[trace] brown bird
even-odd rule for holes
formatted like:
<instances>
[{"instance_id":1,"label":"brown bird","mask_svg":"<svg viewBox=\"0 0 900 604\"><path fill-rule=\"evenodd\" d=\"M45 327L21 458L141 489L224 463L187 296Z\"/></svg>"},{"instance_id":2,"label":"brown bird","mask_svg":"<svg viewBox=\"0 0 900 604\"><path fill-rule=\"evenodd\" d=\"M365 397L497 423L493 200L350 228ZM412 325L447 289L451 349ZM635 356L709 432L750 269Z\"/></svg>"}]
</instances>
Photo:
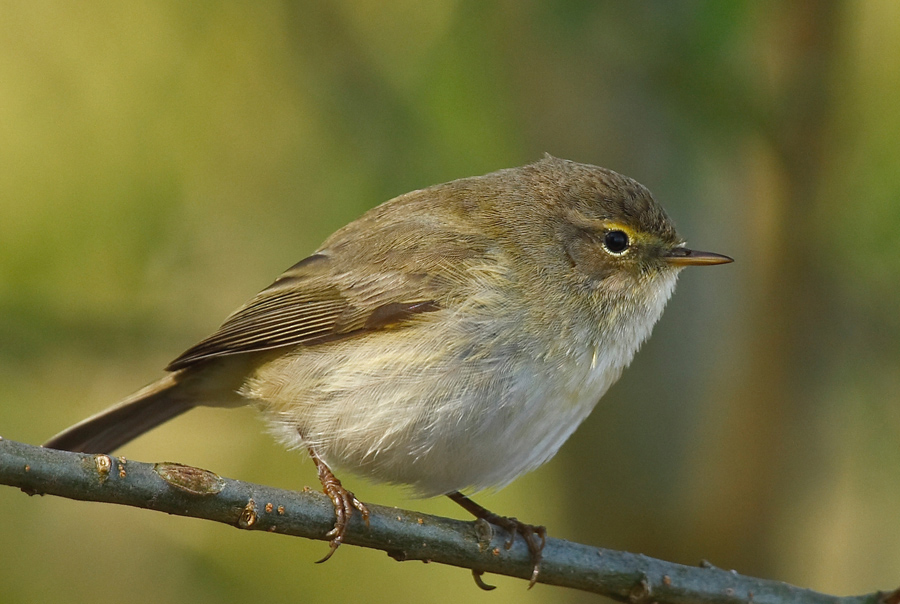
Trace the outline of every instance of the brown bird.
<instances>
[{"instance_id":1,"label":"brown bird","mask_svg":"<svg viewBox=\"0 0 900 604\"><path fill-rule=\"evenodd\" d=\"M621 374L660 317L682 267L732 262L727 256L687 249L664 211L641 184L610 170L548 157L535 163L414 191L380 205L333 234L315 253L298 263L227 319L219 330L171 362L165 377L112 407L58 434L45 447L106 454L158 425L196 406L255 406L262 411L274 436L289 448L308 450L337 514L328 558L341 543L355 509L367 520L368 509L333 475L332 467L384 482L406 485L421 496L447 495L477 516L523 535L532 553L536 580L545 530L493 514L460 493L503 486L551 458Z\"/></svg>"}]
</instances>

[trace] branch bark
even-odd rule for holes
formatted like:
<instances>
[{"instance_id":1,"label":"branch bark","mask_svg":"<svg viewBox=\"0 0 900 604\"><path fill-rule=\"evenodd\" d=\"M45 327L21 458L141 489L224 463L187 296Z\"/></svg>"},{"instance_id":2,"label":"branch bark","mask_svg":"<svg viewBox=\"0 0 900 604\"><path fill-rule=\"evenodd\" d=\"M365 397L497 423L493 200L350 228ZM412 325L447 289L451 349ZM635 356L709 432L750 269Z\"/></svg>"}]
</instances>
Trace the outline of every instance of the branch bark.
<instances>
[{"instance_id":1,"label":"branch bark","mask_svg":"<svg viewBox=\"0 0 900 604\"><path fill-rule=\"evenodd\" d=\"M323 494L309 490L294 492L223 478L205 470L171 463L148 464L119 457L62 452L0 438L0 483L21 489L28 494L49 494L78 500L114 503L221 522L241 529L266 531L322 540L335 523L332 504ZM777 582L749 577L708 566L690 567L629 553L603 549L550 538L546 544L538 582L598 593L626 603L732 603L881 604L898 595L878 592L861 596L835 597ZM521 538L509 550L504 547L508 534L482 521L467 522L368 504L371 515L369 528L355 515L344 543L381 550L397 560L426 560L470 569L476 572L493 573L528 579L532 573L529 553Z\"/></svg>"}]
</instances>

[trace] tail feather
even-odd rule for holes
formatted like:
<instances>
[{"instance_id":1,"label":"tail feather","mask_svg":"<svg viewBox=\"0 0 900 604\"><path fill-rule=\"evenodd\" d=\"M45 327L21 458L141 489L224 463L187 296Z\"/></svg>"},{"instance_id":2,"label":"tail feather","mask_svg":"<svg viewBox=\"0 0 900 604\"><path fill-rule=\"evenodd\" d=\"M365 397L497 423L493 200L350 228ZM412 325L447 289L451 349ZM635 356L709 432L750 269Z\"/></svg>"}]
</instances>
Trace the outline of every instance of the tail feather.
<instances>
[{"instance_id":1,"label":"tail feather","mask_svg":"<svg viewBox=\"0 0 900 604\"><path fill-rule=\"evenodd\" d=\"M189 410L195 406L190 397L186 397L179 386L179 372L175 372L148 386L116 405L82 421L58 434L42 446L48 448L89 453L109 453L157 426Z\"/></svg>"}]
</instances>

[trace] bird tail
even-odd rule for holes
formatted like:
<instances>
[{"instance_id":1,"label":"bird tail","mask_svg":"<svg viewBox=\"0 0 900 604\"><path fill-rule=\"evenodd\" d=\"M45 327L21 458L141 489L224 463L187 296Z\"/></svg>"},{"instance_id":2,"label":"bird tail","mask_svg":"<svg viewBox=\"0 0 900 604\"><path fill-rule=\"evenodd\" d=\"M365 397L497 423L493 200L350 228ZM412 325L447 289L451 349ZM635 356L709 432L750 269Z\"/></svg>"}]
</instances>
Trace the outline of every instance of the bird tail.
<instances>
[{"instance_id":1,"label":"bird tail","mask_svg":"<svg viewBox=\"0 0 900 604\"><path fill-rule=\"evenodd\" d=\"M179 385L183 384L179 379L181 372L174 372L140 390L116 405L82 421L58 434L42 446L47 448L88 453L109 453L159 425L195 407L194 397Z\"/></svg>"}]
</instances>

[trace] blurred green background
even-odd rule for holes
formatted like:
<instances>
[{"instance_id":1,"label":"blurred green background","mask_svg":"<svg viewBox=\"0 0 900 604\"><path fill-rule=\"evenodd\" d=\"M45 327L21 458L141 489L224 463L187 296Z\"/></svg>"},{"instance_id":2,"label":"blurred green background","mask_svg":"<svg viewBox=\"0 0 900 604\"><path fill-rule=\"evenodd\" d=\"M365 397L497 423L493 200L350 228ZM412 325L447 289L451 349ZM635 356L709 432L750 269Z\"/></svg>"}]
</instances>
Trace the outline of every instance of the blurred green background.
<instances>
[{"instance_id":1,"label":"blurred green background","mask_svg":"<svg viewBox=\"0 0 900 604\"><path fill-rule=\"evenodd\" d=\"M841 595L896 587L900 563L900 311L900 2L721 2L477 1L342 2L161 2L3 3L0 42L0 435L35 444L160 376L162 367L339 227L380 202L414 188L533 161L545 153L617 169L649 186L694 246L735 256L729 267L687 271L654 336L595 412L550 464L479 502L498 511L547 525L552 536L694 564L705 558L716 565ZM0 487L3 602L493 602L588 602L594 597L494 576L498 591L481 593L463 569L393 561L382 553L345 546L327 565L314 565L327 545L131 509L42 497ZM288 488L317 484L311 462L272 443L252 411L195 410L123 449L128 458L196 464L226 476ZM411 501L399 490L344 477L363 500L465 518L449 500Z\"/></svg>"}]
</instances>

